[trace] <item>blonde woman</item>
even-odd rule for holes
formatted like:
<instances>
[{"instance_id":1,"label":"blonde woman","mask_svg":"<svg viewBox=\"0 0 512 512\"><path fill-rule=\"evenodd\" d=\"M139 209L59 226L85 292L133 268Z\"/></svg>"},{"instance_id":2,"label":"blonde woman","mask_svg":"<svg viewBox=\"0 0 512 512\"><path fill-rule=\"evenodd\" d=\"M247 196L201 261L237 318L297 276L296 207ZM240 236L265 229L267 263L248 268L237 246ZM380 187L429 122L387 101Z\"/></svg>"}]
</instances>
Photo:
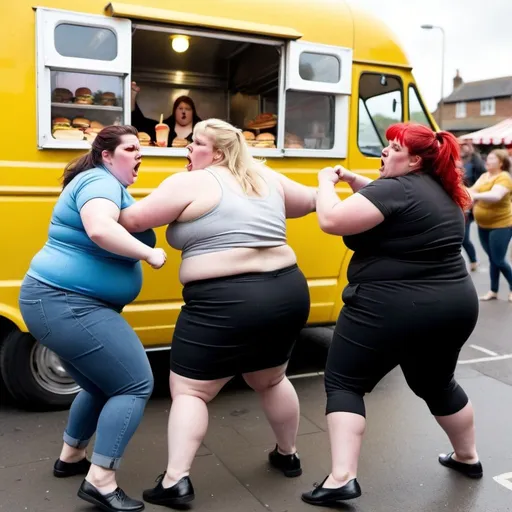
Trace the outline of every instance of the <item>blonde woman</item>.
<instances>
[{"instance_id":1,"label":"blonde woman","mask_svg":"<svg viewBox=\"0 0 512 512\"><path fill-rule=\"evenodd\" d=\"M169 455L166 472L160 476L155 488L144 491L143 497L147 502L167 506L179 506L194 499L194 491L188 475L195 455L206 433L208 421L207 404L235 374L243 374L244 379L260 396L261 404L276 437L276 447L269 455L270 463L289 477L299 476L302 471L295 446L299 420L299 404L295 390L284 374L296 338L308 318L310 303L307 281L297 265L296 256L286 240L286 218L303 216L315 211L316 190L299 184L270 169L251 157L241 131L224 121L211 119L195 125L192 143L188 146L187 173L177 173L166 179L155 191L132 207L123 210L120 221L131 233L167 224L167 240L172 247L182 252L180 279L183 285L184 304L176 325L172 345L170 383L172 400L168 429Z\"/></svg>"},{"instance_id":2,"label":"blonde woman","mask_svg":"<svg viewBox=\"0 0 512 512\"><path fill-rule=\"evenodd\" d=\"M498 299L500 273L504 276L509 286L508 300L512 303L512 269L506 258L507 251L512 235L512 178L510 174L511 163L506 150L492 150L486 160L486 171L469 190L474 203L473 213L478 227L479 236L482 246L489 257L491 290L479 299L486 301Z\"/></svg>"}]
</instances>

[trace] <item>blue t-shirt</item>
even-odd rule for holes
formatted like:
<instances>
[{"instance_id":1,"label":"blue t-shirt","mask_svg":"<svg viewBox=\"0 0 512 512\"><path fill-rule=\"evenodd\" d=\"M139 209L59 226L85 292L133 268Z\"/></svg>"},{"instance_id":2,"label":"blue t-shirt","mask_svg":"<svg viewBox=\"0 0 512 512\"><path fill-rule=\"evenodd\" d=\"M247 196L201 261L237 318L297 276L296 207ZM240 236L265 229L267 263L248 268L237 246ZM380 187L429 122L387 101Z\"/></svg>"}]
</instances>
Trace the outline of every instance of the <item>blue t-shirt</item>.
<instances>
[{"instance_id":1,"label":"blue t-shirt","mask_svg":"<svg viewBox=\"0 0 512 512\"><path fill-rule=\"evenodd\" d=\"M87 295L117 306L123 306L133 301L140 292L142 285L142 269L140 261L114 254L103 249L90 239L85 230L80 215L80 211L84 204L92 199L103 198L112 201L121 210L136 202L122 184L106 169L101 167L85 171L76 176L63 190L53 210L49 231L48 241L32 260L29 270L27 274L32 277L57 288ZM134 233L133 236L150 247L155 247L156 237L153 229L140 233Z\"/></svg>"}]
</instances>

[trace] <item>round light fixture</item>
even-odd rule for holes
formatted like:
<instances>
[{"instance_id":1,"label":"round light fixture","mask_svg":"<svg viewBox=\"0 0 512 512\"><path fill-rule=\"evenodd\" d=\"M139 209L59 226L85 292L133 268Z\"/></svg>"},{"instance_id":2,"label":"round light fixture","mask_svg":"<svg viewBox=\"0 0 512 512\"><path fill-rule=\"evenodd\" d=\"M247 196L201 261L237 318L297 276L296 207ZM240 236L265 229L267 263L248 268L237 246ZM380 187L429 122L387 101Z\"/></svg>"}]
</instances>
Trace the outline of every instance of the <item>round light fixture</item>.
<instances>
[{"instance_id":1,"label":"round light fixture","mask_svg":"<svg viewBox=\"0 0 512 512\"><path fill-rule=\"evenodd\" d=\"M189 39L187 36L181 35L173 35L175 36L171 36L171 43L173 50L177 52L178 53L182 53L186 51L189 47Z\"/></svg>"}]
</instances>

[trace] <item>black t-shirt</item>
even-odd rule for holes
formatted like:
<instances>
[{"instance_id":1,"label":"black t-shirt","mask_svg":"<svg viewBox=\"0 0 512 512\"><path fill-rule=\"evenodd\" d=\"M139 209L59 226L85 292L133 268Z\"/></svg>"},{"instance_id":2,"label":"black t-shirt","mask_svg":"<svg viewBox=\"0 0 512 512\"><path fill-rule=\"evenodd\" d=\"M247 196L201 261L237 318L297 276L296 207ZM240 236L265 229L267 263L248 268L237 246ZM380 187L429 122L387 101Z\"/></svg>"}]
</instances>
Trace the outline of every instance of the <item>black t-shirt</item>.
<instances>
[{"instance_id":1,"label":"black t-shirt","mask_svg":"<svg viewBox=\"0 0 512 512\"><path fill-rule=\"evenodd\" d=\"M393 178L380 178L372 182L358 192L378 208L386 219L381 224L365 232L344 237L344 242L354 253L348 269L348 279L350 284L384 281L431 281L462 278L468 275L461 253L461 247L464 236L464 217L462 211L446 192L436 178L425 172L415 172L407 175Z\"/></svg>"}]
</instances>

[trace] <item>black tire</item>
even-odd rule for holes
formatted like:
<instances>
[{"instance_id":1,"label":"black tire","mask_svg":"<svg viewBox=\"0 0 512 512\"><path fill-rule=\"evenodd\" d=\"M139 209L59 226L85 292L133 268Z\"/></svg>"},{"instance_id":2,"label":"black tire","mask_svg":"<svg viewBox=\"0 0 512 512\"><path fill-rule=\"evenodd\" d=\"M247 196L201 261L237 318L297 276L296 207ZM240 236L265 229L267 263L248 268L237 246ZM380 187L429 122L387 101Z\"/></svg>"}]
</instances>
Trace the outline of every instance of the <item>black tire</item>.
<instances>
[{"instance_id":1,"label":"black tire","mask_svg":"<svg viewBox=\"0 0 512 512\"><path fill-rule=\"evenodd\" d=\"M64 371L57 356L47 348L41 345L29 334L14 330L8 334L0 346L0 369L6 389L12 397L14 405L21 408L32 410L56 410L69 408L80 388L76 384Z\"/></svg>"}]
</instances>

